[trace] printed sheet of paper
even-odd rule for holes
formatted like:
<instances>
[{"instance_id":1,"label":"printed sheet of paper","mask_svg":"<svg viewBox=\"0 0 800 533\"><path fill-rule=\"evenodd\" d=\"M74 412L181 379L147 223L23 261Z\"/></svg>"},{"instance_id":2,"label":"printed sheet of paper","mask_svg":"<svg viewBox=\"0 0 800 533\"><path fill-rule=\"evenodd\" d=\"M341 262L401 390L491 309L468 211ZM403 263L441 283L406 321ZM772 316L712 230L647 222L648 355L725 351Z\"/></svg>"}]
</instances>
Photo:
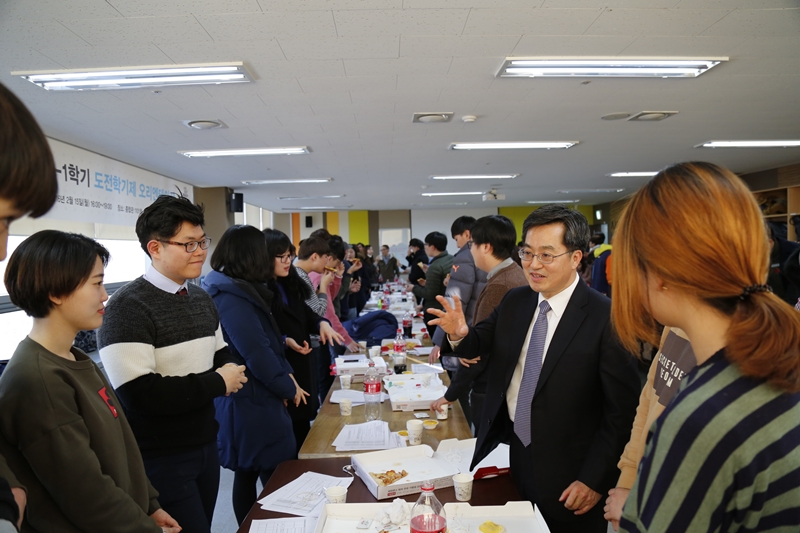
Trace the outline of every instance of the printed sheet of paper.
<instances>
[{"instance_id":1,"label":"printed sheet of paper","mask_svg":"<svg viewBox=\"0 0 800 533\"><path fill-rule=\"evenodd\" d=\"M316 527L317 518L278 518L274 519L269 519L253 520L248 533L313 533Z\"/></svg>"},{"instance_id":2,"label":"printed sheet of paper","mask_svg":"<svg viewBox=\"0 0 800 533\"><path fill-rule=\"evenodd\" d=\"M258 502L264 510L278 512L300 516L319 517L325 504L324 489L334 486L348 487L353 481L353 477L335 477L312 472L305 472L301 476L262 499Z\"/></svg>"},{"instance_id":3,"label":"printed sheet of paper","mask_svg":"<svg viewBox=\"0 0 800 533\"><path fill-rule=\"evenodd\" d=\"M364 404L365 400L363 391L348 389L342 390L334 390L331 395L330 401L332 404L336 404L340 403L340 400L344 398L348 398L352 400L352 404L355 406ZM381 403L390 397L383 391L381 394Z\"/></svg>"},{"instance_id":4,"label":"printed sheet of paper","mask_svg":"<svg viewBox=\"0 0 800 533\"><path fill-rule=\"evenodd\" d=\"M432 364L419 364L415 363L411 365L412 374L422 374L427 373L436 374L443 373L444 369L440 363Z\"/></svg>"}]
</instances>

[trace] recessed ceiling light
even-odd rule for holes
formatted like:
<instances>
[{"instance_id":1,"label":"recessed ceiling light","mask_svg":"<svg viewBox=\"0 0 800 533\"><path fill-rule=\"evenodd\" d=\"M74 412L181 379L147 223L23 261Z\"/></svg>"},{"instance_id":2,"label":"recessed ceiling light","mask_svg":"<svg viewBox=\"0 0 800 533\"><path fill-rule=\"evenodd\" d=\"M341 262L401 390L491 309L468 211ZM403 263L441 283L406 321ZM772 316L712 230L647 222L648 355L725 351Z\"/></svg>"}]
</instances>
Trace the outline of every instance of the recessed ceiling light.
<instances>
[{"instance_id":1,"label":"recessed ceiling light","mask_svg":"<svg viewBox=\"0 0 800 533\"><path fill-rule=\"evenodd\" d=\"M656 175L659 173L656 171L648 171L646 172L619 172L608 174L608 176L613 177L651 177Z\"/></svg>"},{"instance_id":2,"label":"recessed ceiling light","mask_svg":"<svg viewBox=\"0 0 800 533\"><path fill-rule=\"evenodd\" d=\"M507 175L463 175L441 176L431 176L430 179L435 180L462 180L485 179L513 179L519 176L521 174L509 174Z\"/></svg>"},{"instance_id":3,"label":"recessed ceiling light","mask_svg":"<svg viewBox=\"0 0 800 533\"><path fill-rule=\"evenodd\" d=\"M435 123L448 122L452 119L454 112L419 112L417 113L413 113L412 122L419 123Z\"/></svg>"},{"instance_id":4,"label":"recessed ceiling light","mask_svg":"<svg viewBox=\"0 0 800 533\"><path fill-rule=\"evenodd\" d=\"M297 155L310 153L308 147L280 147L266 148L234 149L205 150L185 151L177 152L187 157L215 157L238 156L280 155Z\"/></svg>"},{"instance_id":5,"label":"recessed ceiling light","mask_svg":"<svg viewBox=\"0 0 800 533\"><path fill-rule=\"evenodd\" d=\"M76 69L52 71L34 71L30 72L16 71L10 74L21 77L47 90L103 90L203 84L240 83L253 81L251 77L244 67L242 62L228 62L230 63L123 67L111 69Z\"/></svg>"},{"instance_id":6,"label":"recessed ceiling light","mask_svg":"<svg viewBox=\"0 0 800 533\"><path fill-rule=\"evenodd\" d=\"M479 191L477 192L446 192L426 193L422 193L422 196L426 197L445 196L450 196L473 195L481 195L485 193Z\"/></svg>"},{"instance_id":7,"label":"recessed ceiling light","mask_svg":"<svg viewBox=\"0 0 800 533\"><path fill-rule=\"evenodd\" d=\"M278 197L279 200L298 200L319 199L328 199L341 198L346 196L344 195L327 195L325 196L313 196L291 197Z\"/></svg>"},{"instance_id":8,"label":"recessed ceiling light","mask_svg":"<svg viewBox=\"0 0 800 533\"><path fill-rule=\"evenodd\" d=\"M220 120L189 120L185 121L182 121L183 124L192 129L199 130L224 129L228 127Z\"/></svg>"},{"instance_id":9,"label":"recessed ceiling light","mask_svg":"<svg viewBox=\"0 0 800 533\"><path fill-rule=\"evenodd\" d=\"M663 120L678 113L678 111L643 111L633 115L633 116L628 119L628 121L658 121Z\"/></svg>"},{"instance_id":10,"label":"recessed ceiling light","mask_svg":"<svg viewBox=\"0 0 800 533\"><path fill-rule=\"evenodd\" d=\"M603 193L617 193L621 192L625 190L624 188L618 188L614 189L580 189L562 190L558 190L557 193L566 194L580 194Z\"/></svg>"},{"instance_id":11,"label":"recessed ceiling light","mask_svg":"<svg viewBox=\"0 0 800 533\"><path fill-rule=\"evenodd\" d=\"M578 144L579 141L562 141L560 142L466 142L452 143L449 148L453 150L506 149L566 149Z\"/></svg>"},{"instance_id":12,"label":"recessed ceiling light","mask_svg":"<svg viewBox=\"0 0 800 533\"><path fill-rule=\"evenodd\" d=\"M677 77L682 78L698 76L729 58L687 59L620 58L574 58L570 59L546 58L523 58L507 57L499 72L498 77L659 77Z\"/></svg>"},{"instance_id":13,"label":"recessed ceiling light","mask_svg":"<svg viewBox=\"0 0 800 533\"><path fill-rule=\"evenodd\" d=\"M242 181L243 184L248 185L260 185L283 184L310 183L324 183L333 181L333 178L312 178L310 179L283 179L261 180L254 180Z\"/></svg>"},{"instance_id":14,"label":"recessed ceiling light","mask_svg":"<svg viewBox=\"0 0 800 533\"><path fill-rule=\"evenodd\" d=\"M528 201L527 204L541 205L550 204L556 204L575 203L579 203L580 201L578 198L573 200L559 200L537 201Z\"/></svg>"},{"instance_id":15,"label":"recessed ceiling light","mask_svg":"<svg viewBox=\"0 0 800 533\"><path fill-rule=\"evenodd\" d=\"M612 113L605 115L601 116L602 121L603 120L616 120L625 119L631 116L631 114L629 113L622 112L618 112L616 113Z\"/></svg>"},{"instance_id":16,"label":"recessed ceiling light","mask_svg":"<svg viewBox=\"0 0 800 533\"><path fill-rule=\"evenodd\" d=\"M781 147L796 147L800 146L800 140L745 140L741 141L709 141L694 147L719 148L758 148Z\"/></svg>"}]
</instances>

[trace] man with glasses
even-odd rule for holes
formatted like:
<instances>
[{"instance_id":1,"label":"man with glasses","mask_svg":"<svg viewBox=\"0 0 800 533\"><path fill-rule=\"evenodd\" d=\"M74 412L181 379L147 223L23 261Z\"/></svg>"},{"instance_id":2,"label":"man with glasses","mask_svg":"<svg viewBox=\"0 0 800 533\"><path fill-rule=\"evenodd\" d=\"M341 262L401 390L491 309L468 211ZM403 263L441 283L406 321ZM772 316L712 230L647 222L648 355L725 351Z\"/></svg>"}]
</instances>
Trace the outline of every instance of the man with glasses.
<instances>
[{"instance_id":1,"label":"man with glasses","mask_svg":"<svg viewBox=\"0 0 800 533\"><path fill-rule=\"evenodd\" d=\"M584 251L588 249L589 227L584 215L560 205L546 205L530 213L523 225L524 245L520 252L528 286L512 289L488 318L469 328L458 299L452 308L442 297L445 311L429 310L439 318L435 322L449 335L441 353L452 351L461 358L488 357L489 380L473 463L473 467L502 442L510 442L510 466L515 485L523 497L538 505L552 533L582 532L605 533L607 528L599 498L615 485L619 473L616 463L627 441L637 404L640 385L634 358L619 346L610 323L610 300L580 282L576 270Z\"/></svg>"},{"instance_id":2,"label":"man with glasses","mask_svg":"<svg viewBox=\"0 0 800 533\"><path fill-rule=\"evenodd\" d=\"M128 418L141 451L148 477L158 492L161 506L189 532L209 533L218 490L220 469L216 441L218 424L215 419L214 398L238 391L247 380L242 366L236 364L223 339L216 308L210 296L198 286L186 282L200 276L211 240L205 235L203 209L184 197L161 196L142 212L137 221L136 232L141 245L152 261L144 275L119 289L107 303L103 324L98 333L98 346L104 367Z\"/></svg>"}]
</instances>

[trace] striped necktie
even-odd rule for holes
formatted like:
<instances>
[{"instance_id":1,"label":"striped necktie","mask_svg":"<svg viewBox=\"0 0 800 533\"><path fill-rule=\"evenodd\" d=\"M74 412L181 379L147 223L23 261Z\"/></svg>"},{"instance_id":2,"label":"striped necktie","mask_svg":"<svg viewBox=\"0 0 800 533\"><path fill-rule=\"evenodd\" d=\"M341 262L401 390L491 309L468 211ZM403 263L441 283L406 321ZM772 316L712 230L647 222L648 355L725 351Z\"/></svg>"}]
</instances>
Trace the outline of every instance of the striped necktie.
<instances>
[{"instance_id":1,"label":"striped necktie","mask_svg":"<svg viewBox=\"0 0 800 533\"><path fill-rule=\"evenodd\" d=\"M531 442L531 415L532 401L541 372L544 349L548 326L547 319L547 314L550 309L549 303L544 299L539 306L539 313L532 331L526 356L525 366L520 386L516 405L514 423L514 432L526 448Z\"/></svg>"}]
</instances>

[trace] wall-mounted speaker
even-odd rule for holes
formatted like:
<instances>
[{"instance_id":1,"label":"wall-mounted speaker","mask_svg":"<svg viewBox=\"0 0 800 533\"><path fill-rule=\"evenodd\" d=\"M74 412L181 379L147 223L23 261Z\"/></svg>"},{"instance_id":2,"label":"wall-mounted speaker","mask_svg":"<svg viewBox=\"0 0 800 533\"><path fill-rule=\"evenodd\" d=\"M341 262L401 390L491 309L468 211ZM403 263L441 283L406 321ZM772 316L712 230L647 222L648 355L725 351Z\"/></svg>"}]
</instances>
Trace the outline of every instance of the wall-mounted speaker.
<instances>
[{"instance_id":1,"label":"wall-mounted speaker","mask_svg":"<svg viewBox=\"0 0 800 533\"><path fill-rule=\"evenodd\" d=\"M244 211L243 193L231 193L230 197L229 210L232 213L239 213Z\"/></svg>"},{"instance_id":2,"label":"wall-mounted speaker","mask_svg":"<svg viewBox=\"0 0 800 533\"><path fill-rule=\"evenodd\" d=\"M308 228L312 228L313 226L313 217L311 216L306 216L305 219L305 227Z\"/></svg>"}]
</instances>

